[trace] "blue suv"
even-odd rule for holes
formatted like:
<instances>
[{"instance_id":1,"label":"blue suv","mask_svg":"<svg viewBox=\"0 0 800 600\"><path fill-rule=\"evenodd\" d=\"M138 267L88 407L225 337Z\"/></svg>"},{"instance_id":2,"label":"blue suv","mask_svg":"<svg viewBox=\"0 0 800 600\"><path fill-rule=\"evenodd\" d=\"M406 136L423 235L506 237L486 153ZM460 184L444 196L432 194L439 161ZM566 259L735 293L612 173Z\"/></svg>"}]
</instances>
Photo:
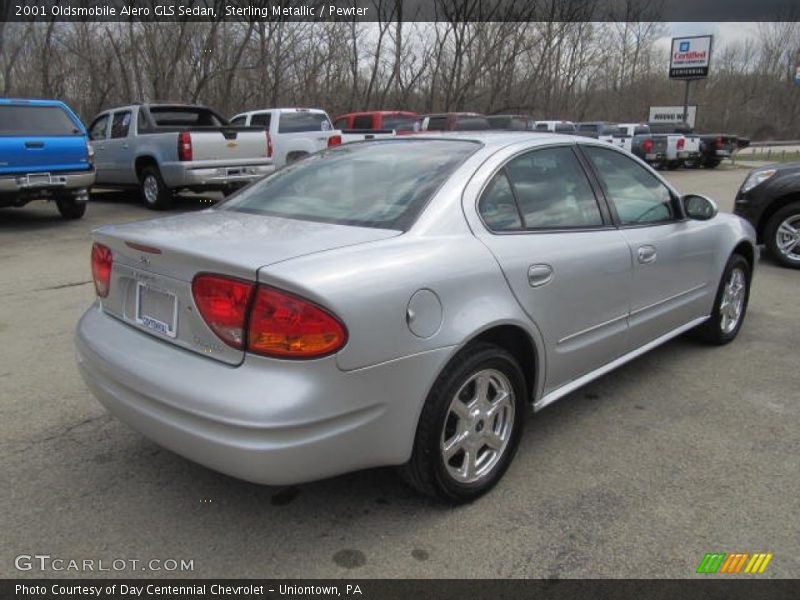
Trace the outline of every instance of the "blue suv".
<instances>
[{"instance_id":1,"label":"blue suv","mask_svg":"<svg viewBox=\"0 0 800 600\"><path fill-rule=\"evenodd\" d=\"M79 219L85 212L89 189L95 181L92 147L88 140L85 127L77 116L62 102L53 100L0 99L0 207L22 206L35 199L54 200L62 217L69 219Z\"/></svg>"}]
</instances>

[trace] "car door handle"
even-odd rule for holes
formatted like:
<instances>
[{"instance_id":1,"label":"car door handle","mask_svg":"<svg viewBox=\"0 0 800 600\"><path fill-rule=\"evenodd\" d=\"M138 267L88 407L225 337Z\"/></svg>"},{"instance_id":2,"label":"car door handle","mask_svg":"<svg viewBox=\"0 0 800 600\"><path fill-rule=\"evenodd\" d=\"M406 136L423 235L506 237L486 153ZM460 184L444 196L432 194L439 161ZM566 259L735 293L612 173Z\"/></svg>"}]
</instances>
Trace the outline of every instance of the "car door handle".
<instances>
[{"instance_id":1,"label":"car door handle","mask_svg":"<svg viewBox=\"0 0 800 600\"><path fill-rule=\"evenodd\" d=\"M44 142L40 141L27 141L29 142L25 142L25 147L29 149L40 149L44 147Z\"/></svg>"},{"instance_id":2,"label":"car door handle","mask_svg":"<svg viewBox=\"0 0 800 600\"><path fill-rule=\"evenodd\" d=\"M127 143L123 143L122 146L123 149L127 149L129 148L129 144Z\"/></svg>"},{"instance_id":3,"label":"car door handle","mask_svg":"<svg viewBox=\"0 0 800 600\"><path fill-rule=\"evenodd\" d=\"M553 277L553 270L551 266L546 264L536 264L530 266L528 272L528 279L530 287L538 287L549 283Z\"/></svg>"},{"instance_id":4,"label":"car door handle","mask_svg":"<svg viewBox=\"0 0 800 600\"><path fill-rule=\"evenodd\" d=\"M646 245L638 248L637 256L639 263L644 264L649 264L655 262L657 258L657 252L655 247L650 245Z\"/></svg>"}]
</instances>

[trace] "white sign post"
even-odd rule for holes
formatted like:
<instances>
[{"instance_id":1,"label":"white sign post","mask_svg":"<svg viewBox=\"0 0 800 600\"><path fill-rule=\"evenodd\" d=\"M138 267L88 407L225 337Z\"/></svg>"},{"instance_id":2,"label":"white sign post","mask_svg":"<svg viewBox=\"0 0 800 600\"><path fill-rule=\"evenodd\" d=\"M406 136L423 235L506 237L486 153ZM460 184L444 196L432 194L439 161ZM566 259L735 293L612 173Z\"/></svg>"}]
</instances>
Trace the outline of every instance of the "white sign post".
<instances>
[{"instance_id":1,"label":"white sign post","mask_svg":"<svg viewBox=\"0 0 800 600\"><path fill-rule=\"evenodd\" d=\"M713 43L713 35L703 35L677 38L672 38L670 59L669 78L685 80L685 86L683 120L688 121L688 112L690 97L690 85L692 80L708 77Z\"/></svg>"}]
</instances>

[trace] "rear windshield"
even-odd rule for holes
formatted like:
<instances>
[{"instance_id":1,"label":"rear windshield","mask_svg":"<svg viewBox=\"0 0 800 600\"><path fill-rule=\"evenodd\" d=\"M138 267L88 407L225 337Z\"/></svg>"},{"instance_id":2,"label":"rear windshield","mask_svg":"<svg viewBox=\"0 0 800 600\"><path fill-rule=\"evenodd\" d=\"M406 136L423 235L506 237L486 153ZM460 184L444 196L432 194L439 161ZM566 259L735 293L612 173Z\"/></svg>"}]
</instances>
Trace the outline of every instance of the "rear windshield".
<instances>
[{"instance_id":1,"label":"rear windshield","mask_svg":"<svg viewBox=\"0 0 800 600\"><path fill-rule=\"evenodd\" d=\"M450 140L393 140L378 142L347 144L316 154L283 169L244 190L221 205L222 209L304 220L388 229L405 230L413 223L429 199L455 169L480 146L473 142Z\"/></svg>"},{"instance_id":2,"label":"rear windshield","mask_svg":"<svg viewBox=\"0 0 800 600\"><path fill-rule=\"evenodd\" d=\"M488 120L484 117L457 117L455 129L460 130L468 131L482 130L487 130L491 128Z\"/></svg>"},{"instance_id":3,"label":"rear windshield","mask_svg":"<svg viewBox=\"0 0 800 600\"><path fill-rule=\"evenodd\" d=\"M0 105L0 135L57 136L82 134L78 126L62 108L57 106L9 105Z\"/></svg>"},{"instance_id":4,"label":"rear windshield","mask_svg":"<svg viewBox=\"0 0 800 600\"><path fill-rule=\"evenodd\" d=\"M278 133L289 133L319 131L328 131L332 129L331 124L327 116L323 113L301 112L289 112L280 114Z\"/></svg>"},{"instance_id":5,"label":"rear windshield","mask_svg":"<svg viewBox=\"0 0 800 600\"><path fill-rule=\"evenodd\" d=\"M194 107L150 107L149 112L156 126L163 127L172 127L211 126L221 126L226 124L222 118L217 115L210 109Z\"/></svg>"},{"instance_id":6,"label":"rear windshield","mask_svg":"<svg viewBox=\"0 0 800 600\"><path fill-rule=\"evenodd\" d=\"M382 119L382 129L390 129L402 131L417 131L420 127L418 117L408 116L396 116L384 116Z\"/></svg>"}]
</instances>

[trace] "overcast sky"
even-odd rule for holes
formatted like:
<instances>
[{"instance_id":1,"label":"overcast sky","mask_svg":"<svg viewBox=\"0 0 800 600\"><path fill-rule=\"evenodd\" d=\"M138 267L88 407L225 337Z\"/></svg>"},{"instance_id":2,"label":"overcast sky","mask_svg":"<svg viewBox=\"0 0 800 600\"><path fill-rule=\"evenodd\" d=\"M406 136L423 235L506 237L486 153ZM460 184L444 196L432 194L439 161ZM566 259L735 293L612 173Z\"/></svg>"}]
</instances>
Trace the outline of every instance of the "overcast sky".
<instances>
[{"instance_id":1,"label":"overcast sky","mask_svg":"<svg viewBox=\"0 0 800 600\"><path fill-rule=\"evenodd\" d=\"M675 37L710 34L714 35L714 47L720 48L732 42L750 37L756 37L759 23L751 22L665 22L667 33L659 42L669 49L670 38Z\"/></svg>"}]
</instances>

